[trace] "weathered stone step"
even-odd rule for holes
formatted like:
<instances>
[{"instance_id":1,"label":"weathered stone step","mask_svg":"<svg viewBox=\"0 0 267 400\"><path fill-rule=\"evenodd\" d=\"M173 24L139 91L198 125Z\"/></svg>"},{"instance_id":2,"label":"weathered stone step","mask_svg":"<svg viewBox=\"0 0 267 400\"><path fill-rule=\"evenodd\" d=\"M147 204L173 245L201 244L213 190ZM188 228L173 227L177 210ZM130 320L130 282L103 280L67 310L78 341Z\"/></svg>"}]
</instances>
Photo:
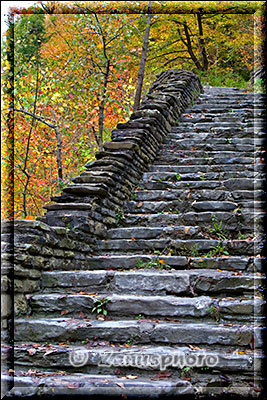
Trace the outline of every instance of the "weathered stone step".
<instances>
[{"instance_id":1,"label":"weathered stone step","mask_svg":"<svg viewBox=\"0 0 267 400\"><path fill-rule=\"evenodd\" d=\"M248 101L249 102L235 103L227 102L218 104L214 103L213 104L207 103L195 103L192 108L185 110L185 113L190 112L195 113L199 112L204 113L209 113L218 114L224 112L235 112L236 110L239 112L246 112L247 110L252 111L258 113L258 112L265 113L265 108L263 104L255 104L255 106Z\"/></svg>"},{"instance_id":2,"label":"weathered stone step","mask_svg":"<svg viewBox=\"0 0 267 400\"><path fill-rule=\"evenodd\" d=\"M234 173L240 171L244 171L244 166L241 164L234 164L212 165L165 165L153 164L150 168L150 172L161 172L159 173L168 172L181 173L214 172L230 172ZM246 171L264 171L264 163L257 163L259 164L253 163L255 164L246 165Z\"/></svg>"},{"instance_id":3,"label":"weathered stone step","mask_svg":"<svg viewBox=\"0 0 267 400\"><path fill-rule=\"evenodd\" d=\"M263 283L265 278L258 274L223 271L208 269L201 271L198 269L193 269L181 271L169 270L166 268L172 268L163 260L160 257L153 262L147 262L137 261L135 271L109 271L105 270L91 271L60 271L44 272L42 275L41 287L42 291L65 292L74 290L88 292L88 290L96 292L107 293L152 294L174 294L172 295L181 294L192 296L194 294L217 293L215 294L228 293L234 294L255 292ZM161 267L166 270L160 270Z\"/></svg>"},{"instance_id":4,"label":"weathered stone step","mask_svg":"<svg viewBox=\"0 0 267 400\"><path fill-rule=\"evenodd\" d=\"M165 346L148 346L128 345L128 347L120 346L95 346L97 347L70 345L66 344L65 346L52 345L48 347L44 345L34 346L35 343L26 344L16 344L14 350L15 365L30 365L36 368L41 367L61 369L64 366L71 370L82 368L83 373L90 373L92 368L99 373L103 368L114 367L122 368L134 371L138 374L148 370L151 372L157 370L174 370L181 372L184 367L188 367L188 360L195 361L194 368L196 372L204 372L209 366L209 373L215 373L219 370L231 373L239 371L254 372L259 372L262 366L263 354L259 351L246 350L244 351L216 351L203 348L194 349L184 346L175 347ZM79 364L75 358L80 352L84 357ZM31 350L34 354L30 355ZM75 369L75 360L77 364Z\"/></svg>"},{"instance_id":5,"label":"weathered stone step","mask_svg":"<svg viewBox=\"0 0 267 400\"><path fill-rule=\"evenodd\" d=\"M38 318L16 319L15 341L22 342L32 341L45 343L60 342L79 342L92 339L111 341L113 343L125 343L131 339L136 344L150 344L154 343L175 344L188 344L192 345L203 344L209 345L250 347L252 341L257 349L262 346L262 336L263 328L257 325L230 323L209 322L201 323L190 323L154 320L153 319L145 320L140 319L112 321L108 320L103 321L99 320L81 319L68 318Z\"/></svg>"},{"instance_id":6,"label":"weathered stone step","mask_svg":"<svg viewBox=\"0 0 267 400\"><path fill-rule=\"evenodd\" d=\"M264 158L264 154L249 153L241 154L234 152L220 152L214 153L209 151L205 152L197 151L181 151L174 152L168 151L160 151L157 161L158 164L166 164L170 165L174 164L178 165L203 164L246 164L245 160L249 160L249 162L254 163L257 158L262 161ZM198 161L202 159L202 161Z\"/></svg>"},{"instance_id":7,"label":"weathered stone step","mask_svg":"<svg viewBox=\"0 0 267 400\"><path fill-rule=\"evenodd\" d=\"M192 137L189 141L188 139L176 140L168 139L168 141L165 141L161 147L161 151L165 151L169 150L170 152L175 151L197 151L201 152L202 151L226 151L247 152L254 152L256 145L248 144L233 144L229 142L225 141L225 143L213 143L213 141L203 141L202 142L200 138L193 140Z\"/></svg>"},{"instance_id":8,"label":"weathered stone step","mask_svg":"<svg viewBox=\"0 0 267 400\"><path fill-rule=\"evenodd\" d=\"M263 267L263 258L253 257L239 256L207 257L192 257L182 256L160 255L160 259L173 269L179 270L191 268L194 269L218 269L230 271L262 271ZM111 271L126 270L132 269L137 270L141 268L142 264L149 264L152 270L158 270L155 268L166 270L165 266L166 265L158 262L159 257L155 255L122 253L118 255L107 255L87 256L87 262L83 268L79 268L79 270L91 271L92 270L107 270ZM60 266L61 272L64 267L66 271L76 271L75 264L66 264ZM57 265L52 264L54 270L58 269ZM156 266L160 263L160 267Z\"/></svg>"},{"instance_id":9,"label":"weathered stone step","mask_svg":"<svg viewBox=\"0 0 267 400\"><path fill-rule=\"evenodd\" d=\"M182 148L186 148L191 149L195 144L199 148L203 145L207 143L214 146L214 151L218 145L225 145L229 150L229 146L236 146L238 151L244 146L259 146L264 144L264 140L261 138L246 137L238 138L235 137L231 138L227 138L219 137L215 134L210 133L210 134L205 133L203 134L191 132L188 136L183 137L179 136L175 138L172 137L172 133L163 141L163 146L169 145L170 147L175 146L181 146ZM210 139L213 139L211 144Z\"/></svg>"},{"instance_id":10,"label":"weathered stone step","mask_svg":"<svg viewBox=\"0 0 267 400\"><path fill-rule=\"evenodd\" d=\"M231 93L231 99L234 101L238 99L250 99L254 104L254 102L263 101L266 99L266 95L263 93L244 92L240 93L236 92L238 93ZM205 89L204 93L202 93L199 97L199 99L208 99L213 100L211 99L216 99L216 101L220 99L224 99L229 100L229 94L225 93L222 93L218 92L215 97L210 91Z\"/></svg>"},{"instance_id":11,"label":"weathered stone step","mask_svg":"<svg viewBox=\"0 0 267 400\"><path fill-rule=\"evenodd\" d=\"M199 114L192 114L192 118L188 118L186 121L178 123L177 125L172 127L170 134L187 133L203 134L210 133L225 133L225 137L236 138L242 139L245 138L253 137L259 130L264 128L264 118L260 115L256 115L256 119L254 114L251 116L239 115L239 116L237 121L233 119L227 114L223 114L223 117L216 117L216 113L212 116L205 118L198 117ZM246 135L238 135L243 132L248 134ZM224 137L222 135L218 137Z\"/></svg>"},{"instance_id":12,"label":"weathered stone step","mask_svg":"<svg viewBox=\"0 0 267 400\"><path fill-rule=\"evenodd\" d=\"M175 160L178 164L181 158L212 158L215 160L219 160L222 161L222 159L227 158L239 157L246 158L254 158L265 157L261 152L255 151L256 152L251 151L243 152L245 151L238 152L238 156L236 151L225 151L219 150L221 151L199 150L177 150L167 149L161 148L158 153L158 161L166 160L166 158L170 157L170 165Z\"/></svg>"},{"instance_id":13,"label":"weathered stone step","mask_svg":"<svg viewBox=\"0 0 267 400\"><path fill-rule=\"evenodd\" d=\"M167 238L165 239L155 239L151 240L147 239L127 239L98 241L98 247L99 251L103 251L116 252L120 251L133 253L137 251L141 253L145 253L148 251L172 251L174 255L185 255L194 256L196 252L202 254L209 253L214 250L214 247L218 248L220 247L231 255L250 255L254 254L254 250L258 255L259 250L253 240L248 241L243 239L241 240L223 240L223 241L212 239L191 239L183 240Z\"/></svg>"},{"instance_id":14,"label":"weathered stone step","mask_svg":"<svg viewBox=\"0 0 267 400\"><path fill-rule=\"evenodd\" d=\"M108 295L100 294L96 295L90 294L63 294L55 293L35 294L30 297L30 306L34 315L41 315L60 316L61 312L65 312L68 316L72 316L78 318L81 312L86 316L90 318L94 316L93 309L97 300L102 301L109 299L103 306L99 306L101 310L106 310L108 317L119 319L125 318L128 319L135 318L141 315L148 317L159 318L166 317L188 319L202 318L220 320L239 320L252 321L256 319L262 318L264 302L262 298L250 298L246 297L230 299L224 298L213 298L208 296L188 297L178 297L174 295L147 295L125 294L114 294Z\"/></svg>"},{"instance_id":15,"label":"weathered stone step","mask_svg":"<svg viewBox=\"0 0 267 400\"><path fill-rule=\"evenodd\" d=\"M257 172L245 170L241 171L235 171L237 172L230 171L226 171L207 172L203 173L199 171L197 172L186 173L164 172L152 172L154 173L148 172L144 173L142 180L145 181L149 180L154 181L164 181L177 182L181 181L208 180L225 180L233 178L235 179L240 178L247 178L264 179L264 173Z\"/></svg>"},{"instance_id":16,"label":"weathered stone step","mask_svg":"<svg viewBox=\"0 0 267 400\"><path fill-rule=\"evenodd\" d=\"M219 108L228 108L233 110L238 109L238 110L243 109L264 108L264 102L260 101L258 101L254 102L249 99L240 99L233 101L231 99L213 98L211 97L208 99L201 98L196 101L192 108L192 112L193 111L197 108L203 107L204 108L210 108L214 107Z\"/></svg>"},{"instance_id":17,"label":"weathered stone step","mask_svg":"<svg viewBox=\"0 0 267 400\"><path fill-rule=\"evenodd\" d=\"M207 157L180 157L178 162L177 158L170 157L169 161L165 156L164 160L157 160L152 164L156 166L159 165L165 165L172 166L173 164L186 165L221 165L225 164L236 165L242 165L246 164L251 165L260 163L261 158L253 157L223 157L215 159L209 156Z\"/></svg>"},{"instance_id":18,"label":"weathered stone step","mask_svg":"<svg viewBox=\"0 0 267 400\"><path fill-rule=\"evenodd\" d=\"M179 201L179 199L187 199L188 201L197 200L207 200L205 199L214 200L231 200L236 201L248 199L246 200L259 200L264 199L265 194L263 190L258 190L254 191L248 190L237 190L233 191L219 190L211 190L207 189L201 190L179 189L173 189L171 190L136 190L131 201L139 202L142 201L166 201L170 202L171 207L171 201ZM179 170L182 167L177 167L177 173ZM162 170L164 170L164 166L162 166ZM176 172L174 167L174 172ZM201 169L201 166L198 168Z\"/></svg>"},{"instance_id":19,"label":"weathered stone step","mask_svg":"<svg viewBox=\"0 0 267 400\"><path fill-rule=\"evenodd\" d=\"M190 201L187 199L178 198L177 200L169 201L165 199L162 201L131 201L127 202L127 211L131 213L139 213L137 214L146 213L159 213L163 212L180 214L195 211L225 211L240 212L241 210L245 211L245 209L255 209L264 211L265 205L263 201L246 200L242 200L238 199L238 203L233 199L222 200L222 199L217 200L201 201L202 200L200 195L196 195L194 201L194 196L190 197ZM221 197L227 197L223 191ZM215 197L215 195L211 197Z\"/></svg>"},{"instance_id":20,"label":"weathered stone step","mask_svg":"<svg viewBox=\"0 0 267 400\"><path fill-rule=\"evenodd\" d=\"M90 399L117 398L161 398L161 396L183 396L191 395L195 392L191 383L183 379L162 380L160 378L152 380L146 377L134 378L121 377L114 375L101 375L78 373L73 374L65 373L57 373L41 371L35 371L30 374L24 373L27 376L3 377L3 383L5 384L9 381L13 388L10 392L10 396L21 397L27 397L46 398L57 396L63 398L76 396L80 397L85 396Z\"/></svg>"},{"instance_id":21,"label":"weathered stone step","mask_svg":"<svg viewBox=\"0 0 267 400\"><path fill-rule=\"evenodd\" d=\"M195 210L200 211L233 211L238 209L239 205L232 201L224 201L220 200L210 201L202 201L182 199L180 199L171 202L167 201L143 201L141 205L140 202L135 201L131 201L127 203L127 208L128 212L133 213L153 213L167 212L180 214L181 213L193 211Z\"/></svg>"},{"instance_id":22,"label":"weathered stone step","mask_svg":"<svg viewBox=\"0 0 267 400\"><path fill-rule=\"evenodd\" d=\"M132 238L137 239L143 239L166 238L189 238L204 237L201 234L201 228L197 226L182 226L152 227L134 227L130 227L118 228L110 229L107 234L107 239L128 239Z\"/></svg>"},{"instance_id":23,"label":"weathered stone step","mask_svg":"<svg viewBox=\"0 0 267 400\"><path fill-rule=\"evenodd\" d=\"M141 181L139 187L145 190L156 190L179 189L205 189L209 189L224 190L228 191L232 189L233 191L238 190L263 190L263 182L261 179L245 178L227 178L229 179L219 181L214 179L215 180L182 180L174 182L168 181L151 180Z\"/></svg>"},{"instance_id":24,"label":"weathered stone step","mask_svg":"<svg viewBox=\"0 0 267 400\"><path fill-rule=\"evenodd\" d=\"M208 224L211 224L213 216L219 221L222 221L222 228L233 229L250 231L254 228L254 224L261 224L264 214L264 213L257 210L248 212L241 210L241 214L237 213L216 211L212 212L202 212L174 213L173 212L148 214L136 213L133 214L129 213L124 214L123 222L124 226L154 226L165 226L170 224L179 225L196 225L204 227Z\"/></svg>"}]
</instances>

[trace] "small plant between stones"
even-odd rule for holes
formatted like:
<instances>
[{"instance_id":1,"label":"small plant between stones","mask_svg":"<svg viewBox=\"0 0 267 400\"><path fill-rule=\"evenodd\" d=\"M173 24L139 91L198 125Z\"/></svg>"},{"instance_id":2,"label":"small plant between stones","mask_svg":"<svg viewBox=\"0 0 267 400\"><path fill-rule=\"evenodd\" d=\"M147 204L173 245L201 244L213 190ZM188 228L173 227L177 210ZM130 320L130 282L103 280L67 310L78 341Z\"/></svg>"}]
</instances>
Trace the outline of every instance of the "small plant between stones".
<instances>
[{"instance_id":1,"label":"small plant between stones","mask_svg":"<svg viewBox=\"0 0 267 400\"><path fill-rule=\"evenodd\" d=\"M136 268L141 269L148 269L152 268L161 269L171 269L171 268L165 261L158 258L155 258L150 261L146 262L139 259L137 261Z\"/></svg>"},{"instance_id":2,"label":"small plant between stones","mask_svg":"<svg viewBox=\"0 0 267 400\"><path fill-rule=\"evenodd\" d=\"M119 227L123 225L125 219L124 212L121 210L117 209L115 216L116 220L116 224L118 228Z\"/></svg>"},{"instance_id":3,"label":"small plant between stones","mask_svg":"<svg viewBox=\"0 0 267 400\"><path fill-rule=\"evenodd\" d=\"M209 233L212 234L213 234L218 237L218 238L222 240L226 239L225 231L226 230L222 228L222 220L220 221L218 221L217 217L213 214L212 213L211 218L213 226L209 228Z\"/></svg>"},{"instance_id":4,"label":"small plant between stones","mask_svg":"<svg viewBox=\"0 0 267 400\"><path fill-rule=\"evenodd\" d=\"M219 242L217 246L211 246L210 248L211 250L206 254L202 256L205 257L214 257L218 256L225 255L229 256L229 251L228 253L224 245L220 242Z\"/></svg>"},{"instance_id":5,"label":"small plant between stones","mask_svg":"<svg viewBox=\"0 0 267 400\"><path fill-rule=\"evenodd\" d=\"M207 309L209 310L207 310L215 321L218 322L220 321L221 317L219 309L219 307L214 306L216 305L212 305Z\"/></svg>"},{"instance_id":6,"label":"small plant between stones","mask_svg":"<svg viewBox=\"0 0 267 400\"><path fill-rule=\"evenodd\" d=\"M92 310L92 313L96 313L96 315L102 314L103 316L107 316L108 311L106 309L106 304L111 300L107 298L103 298L101 299L95 299L94 302Z\"/></svg>"}]
</instances>

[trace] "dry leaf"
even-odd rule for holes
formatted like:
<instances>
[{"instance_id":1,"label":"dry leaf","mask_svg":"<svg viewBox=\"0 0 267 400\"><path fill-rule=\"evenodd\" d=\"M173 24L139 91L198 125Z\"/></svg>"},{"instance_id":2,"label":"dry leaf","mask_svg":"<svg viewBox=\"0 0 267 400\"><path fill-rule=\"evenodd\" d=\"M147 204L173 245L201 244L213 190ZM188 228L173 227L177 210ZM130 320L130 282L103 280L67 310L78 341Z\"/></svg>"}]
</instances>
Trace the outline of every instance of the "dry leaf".
<instances>
[{"instance_id":1,"label":"dry leaf","mask_svg":"<svg viewBox=\"0 0 267 400\"><path fill-rule=\"evenodd\" d=\"M127 375L126 378L129 379L136 379L139 377L137 376L131 375Z\"/></svg>"},{"instance_id":2,"label":"dry leaf","mask_svg":"<svg viewBox=\"0 0 267 400\"><path fill-rule=\"evenodd\" d=\"M31 355L33 355L38 351L34 348L30 348L32 349L27 349L28 354Z\"/></svg>"},{"instance_id":3,"label":"dry leaf","mask_svg":"<svg viewBox=\"0 0 267 400\"><path fill-rule=\"evenodd\" d=\"M136 240L134 237L131 237L132 242L133 241L137 241Z\"/></svg>"},{"instance_id":4,"label":"dry leaf","mask_svg":"<svg viewBox=\"0 0 267 400\"><path fill-rule=\"evenodd\" d=\"M184 230L185 235L186 234L190 231L190 227L185 227Z\"/></svg>"},{"instance_id":5,"label":"dry leaf","mask_svg":"<svg viewBox=\"0 0 267 400\"><path fill-rule=\"evenodd\" d=\"M140 208L143 204L142 200L141 202L138 203L137 207Z\"/></svg>"},{"instance_id":6,"label":"dry leaf","mask_svg":"<svg viewBox=\"0 0 267 400\"><path fill-rule=\"evenodd\" d=\"M200 350L200 348L196 346L190 345L191 344L188 345L191 349L196 350Z\"/></svg>"},{"instance_id":7,"label":"dry leaf","mask_svg":"<svg viewBox=\"0 0 267 400\"><path fill-rule=\"evenodd\" d=\"M125 387L123 383L116 382L116 385L124 389Z\"/></svg>"},{"instance_id":8,"label":"dry leaf","mask_svg":"<svg viewBox=\"0 0 267 400\"><path fill-rule=\"evenodd\" d=\"M71 311L67 310L63 310L62 312L61 310L60 316L62 316L67 314Z\"/></svg>"}]
</instances>

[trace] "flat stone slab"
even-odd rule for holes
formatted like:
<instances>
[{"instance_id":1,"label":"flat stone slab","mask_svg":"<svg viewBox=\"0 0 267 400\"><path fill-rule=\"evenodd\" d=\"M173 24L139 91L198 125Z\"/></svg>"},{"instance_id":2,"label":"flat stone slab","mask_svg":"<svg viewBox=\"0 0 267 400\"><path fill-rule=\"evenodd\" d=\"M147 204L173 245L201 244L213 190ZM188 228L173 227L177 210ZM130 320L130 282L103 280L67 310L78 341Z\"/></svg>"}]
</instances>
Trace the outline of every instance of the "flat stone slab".
<instances>
[{"instance_id":1,"label":"flat stone slab","mask_svg":"<svg viewBox=\"0 0 267 400\"><path fill-rule=\"evenodd\" d=\"M144 315L150 317L178 317L183 319L204 317L207 319L228 318L228 314L234 315L240 319L244 318L248 320L255 318L262 314L264 302L261 298L248 299L246 298L237 298L232 300L224 299L216 299L208 296L186 297L180 297L173 295L167 295L163 296L157 295L123 294L114 294L109 295L88 293L81 291L81 292L70 294L64 294L52 293L32 295L30 300L30 304L34 315L45 315L49 314L58 316L67 314L78 318L80 312L87 316L91 317L95 315L92 310L98 300L108 299L107 303L100 310L106 309L108 316L118 318L125 318L133 316ZM183 290L183 283L181 283Z\"/></svg>"},{"instance_id":2,"label":"flat stone slab","mask_svg":"<svg viewBox=\"0 0 267 400\"><path fill-rule=\"evenodd\" d=\"M258 249L254 248L254 240L246 241L248 240L232 240L198 239L190 239L184 240L167 238L161 239L119 239L98 241L98 248L100 251L121 252L137 252L143 253L149 250L154 251L156 250L173 249L176 255L183 255L194 256L196 251L204 256L204 254L214 250L214 248L218 248L218 246L223 246L224 250L228 252L231 255L253 255L258 253Z\"/></svg>"},{"instance_id":3,"label":"flat stone slab","mask_svg":"<svg viewBox=\"0 0 267 400\"><path fill-rule=\"evenodd\" d=\"M32 396L36 397L51 396L84 396L95 399L95 396L101 396L102 398L128 396L138 398L160 398L165 395L170 396L191 395L195 392L190 382L181 379L169 380L154 380L143 378L135 379L129 379L112 375L91 375L78 373L74 374L64 374L42 373L43 377L38 376L28 377L15 377L14 382L14 387L11 392L11 396Z\"/></svg>"},{"instance_id":4,"label":"flat stone slab","mask_svg":"<svg viewBox=\"0 0 267 400\"><path fill-rule=\"evenodd\" d=\"M129 339L134 338L133 342L143 344L159 343L166 344L193 344L250 347L252 339L257 349L262 346L262 336L263 328L250 324L241 325L234 322L225 324L212 322L199 323L199 322L192 323L178 322L165 322L151 319L147 320L136 320L104 321L88 319L60 317L62 318L38 318L16 319L15 342L33 342L63 342L67 340L71 340L71 342L80 342L86 339L94 339L111 341L115 343L126 343Z\"/></svg>"},{"instance_id":5,"label":"flat stone slab","mask_svg":"<svg viewBox=\"0 0 267 400\"><path fill-rule=\"evenodd\" d=\"M203 271L196 270L178 271L173 270L169 271L158 271L148 264L143 263L144 270L128 271L123 272L107 271L64 271L44 272L42 275L42 287L46 290L79 290L82 288L85 292L94 291L104 293L137 293L142 294L146 293L173 294L185 293L192 296L192 289L194 293L232 293L253 292L259 285L263 285L264 277L256 274L251 274L236 272L222 271L207 269ZM161 260L162 266L165 269L164 260ZM147 269L152 267L152 270Z\"/></svg>"},{"instance_id":6,"label":"flat stone slab","mask_svg":"<svg viewBox=\"0 0 267 400\"><path fill-rule=\"evenodd\" d=\"M258 351L247 350L239 352L235 350L229 351L216 351L205 348L192 349L186 346L147 346L129 345L126 347L122 346L96 346L84 345L76 346L67 344L64 346L50 345L49 348L45 345L40 345L34 348L32 343L27 345L23 344L15 344L14 351L14 356L16 361L16 365L31 365L35 367L51 367L59 369L63 367L74 368L76 359L77 367L82 366L85 372L87 366L102 367L118 367L122 368L127 366L135 370L162 370L175 368L181 370L185 367L191 366L195 361L194 367L195 371L204 367L217 370L233 372L256 371L260 371L263 358L263 354ZM79 353L84 354L84 359L79 364L75 357ZM33 351L30 355L32 349L37 351Z\"/></svg>"}]
</instances>

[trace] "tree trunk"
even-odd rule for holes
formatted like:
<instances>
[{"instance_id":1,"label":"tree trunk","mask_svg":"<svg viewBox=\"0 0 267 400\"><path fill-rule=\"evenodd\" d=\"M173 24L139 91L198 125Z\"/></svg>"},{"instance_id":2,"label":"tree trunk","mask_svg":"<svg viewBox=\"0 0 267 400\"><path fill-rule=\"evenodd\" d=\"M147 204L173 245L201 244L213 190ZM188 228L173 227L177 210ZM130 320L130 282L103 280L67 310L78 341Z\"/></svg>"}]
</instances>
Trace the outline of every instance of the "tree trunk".
<instances>
[{"instance_id":1,"label":"tree trunk","mask_svg":"<svg viewBox=\"0 0 267 400\"><path fill-rule=\"evenodd\" d=\"M61 180L63 180L63 174L62 161L62 157L61 150L62 142L61 135L59 131L58 126L55 126L54 128L55 130L57 142L57 151L56 156L57 162L58 178Z\"/></svg>"},{"instance_id":2,"label":"tree trunk","mask_svg":"<svg viewBox=\"0 0 267 400\"><path fill-rule=\"evenodd\" d=\"M204 70L208 70L208 62L207 55L205 47L205 43L203 35L203 29L202 24L201 13L199 12L197 13L197 17L199 32L199 42L201 55L202 65L202 69Z\"/></svg>"},{"instance_id":3,"label":"tree trunk","mask_svg":"<svg viewBox=\"0 0 267 400\"><path fill-rule=\"evenodd\" d=\"M184 26L184 30L186 38L186 45L190 56L192 60L198 69L202 70L202 66L195 55L193 51L192 45L189 32L188 27L186 23L184 23L183 26Z\"/></svg>"},{"instance_id":4,"label":"tree trunk","mask_svg":"<svg viewBox=\"0 0 267 400\"><path fill-rule=\"evenodd\" d=\"M100 102L99 115L99 120L98 139L98 146L100 151L104 150L103 149L103 139L104 119L104 114L105 100L107 88L109 74L110 66L110 60L107 60L106 72L105 73L104 86L101 103Z\"/></svg>"},{"instance_id":5,"label":"tree trunk","mask_svg":"<svg viewBox=\"0 0 267 400\"><path fill-rule=\"evenodd\" d=\"M144 75L146 59L147 52L149 41L149 36L151 24L152 2L153 1L149 1L148 4L148 14L146 31L145 32L143 44L139 68L137 85L136 90L134 102L133 111L136 111L140 103L142 90Z\"/></svg>"}]
</instances>

